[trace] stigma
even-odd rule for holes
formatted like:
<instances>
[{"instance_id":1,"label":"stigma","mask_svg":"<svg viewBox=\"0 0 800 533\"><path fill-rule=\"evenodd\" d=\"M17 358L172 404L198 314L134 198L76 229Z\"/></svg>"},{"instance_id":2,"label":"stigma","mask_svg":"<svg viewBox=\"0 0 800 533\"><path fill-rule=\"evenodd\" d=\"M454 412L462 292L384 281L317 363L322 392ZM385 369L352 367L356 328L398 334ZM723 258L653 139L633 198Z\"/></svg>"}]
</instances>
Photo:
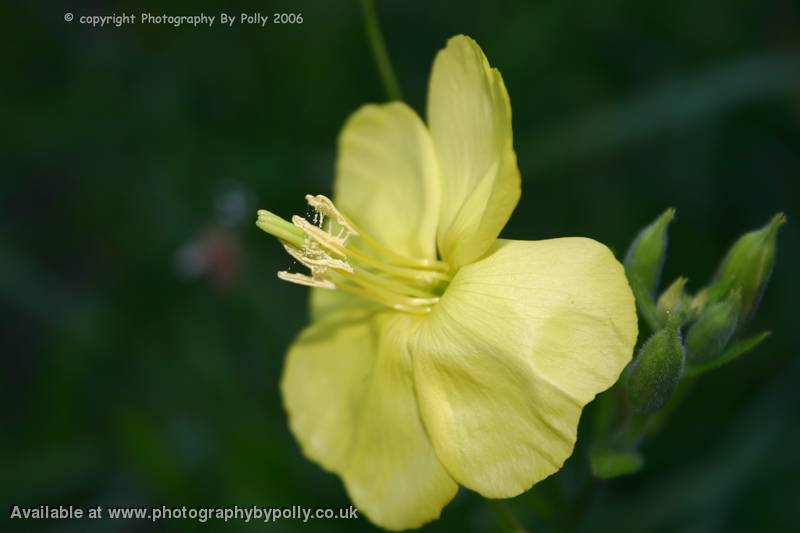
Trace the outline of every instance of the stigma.
<instances>
[{"instance_id":1,"label":"stigma","mask_svg":"<svg viewBox=\"0 0 800 533\"><path fill-rule=\"evenodd\" d=\"M433 259L409 257L395 252L357 227L349 217L339 211L330 199L322 195L307 195L306 200L313 211L313 222L299 216L293 216L291 223L266 210L259 210L256 226L279 239L289 255L308 270L308 274L282 271L277 274L280 279L302 285L332 290L340 290L386 306L395 310L416 314L426 314L431 311L451 280L450 268L446 263Z\"/></svg>"}]
</instances>

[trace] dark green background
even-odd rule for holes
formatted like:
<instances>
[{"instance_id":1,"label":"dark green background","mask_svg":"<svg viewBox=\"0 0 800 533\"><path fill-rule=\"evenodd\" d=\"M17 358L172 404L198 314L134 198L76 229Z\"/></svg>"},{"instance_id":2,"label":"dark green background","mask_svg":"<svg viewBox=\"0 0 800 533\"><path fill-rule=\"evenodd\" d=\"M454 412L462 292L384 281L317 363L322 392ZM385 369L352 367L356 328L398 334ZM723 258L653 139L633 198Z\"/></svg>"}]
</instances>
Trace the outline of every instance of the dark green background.
<instances>
[{"instance_id":1,"label":"dark green background","mask_svg":"<svg viewBox=\"0 0 800 533\"><path fill-rule=\"evenodd\" d=\"M0 503L6 516L11 504L347 506L349 502L339 480L303 458L288 430L277 387L285 349L305 322L306 290L277 281L275 272L291 264L281 248L252 224L259 206L286 216L305 211L304 193L330 193L336 133L346 117L364 102L382 101L383 94L366 44L357 2L151 2L28 2L13 0L0 8L4 44L0 49L0 122L3 130L0 190L0 346L1 354ZM723 252L739 233L763 224L779 209L786 212L773 279L753 328L775 331L758 351L704 378L662 433L646 445L647 469L639 475L602 485L582 524L583 531L775 531L795 529L800 518L800 363L798 359L800 140L800 5L792 0L542 2L379 2L378 7L397 74L409 103L422 113L430 62L449 36L463 32L476 38L506 81L514 113L515 144L523 177L523 197L503 235L520 240L582 234L605 242L621 255L637 230L669 205L677 208L664 280L687 274L692 291L706 283ZM220 28L134 26L99 29L62 21L66 10L79 15L119 12L218 13L302 12L303 25ZM562 473L512 502L513 510L533 532L557 528L586 467L581 448ZM493 530L497 527L490 509L474 494L461 493L429 531ZM145 531L149 523L15 523L22 529L64 531ZM372 529L365 521L280 522L269 529L341 530ZM191 529L196 523L159 522L158 530ZM205 275L196 275L204 260L212 265Z\"/></svg>"}]
</instances>

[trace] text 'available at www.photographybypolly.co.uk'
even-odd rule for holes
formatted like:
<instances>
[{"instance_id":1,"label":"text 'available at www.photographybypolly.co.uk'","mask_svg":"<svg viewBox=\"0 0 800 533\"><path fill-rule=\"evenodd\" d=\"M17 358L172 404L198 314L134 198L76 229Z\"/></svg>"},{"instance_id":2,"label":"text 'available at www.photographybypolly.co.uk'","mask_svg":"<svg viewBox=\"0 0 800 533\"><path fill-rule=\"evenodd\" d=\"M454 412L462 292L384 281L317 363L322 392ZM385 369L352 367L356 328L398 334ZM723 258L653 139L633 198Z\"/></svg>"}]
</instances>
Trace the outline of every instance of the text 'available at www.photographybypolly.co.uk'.
<instances>
[{"instance_id":1,"label":"text 'available at www.photographybypolly.co.uk'","mask_svg":"<svg viewBox=\"0 0 800 533\"><path fill-rule=\"evenodd\" d=\"M241 506L217 507L160 506L146 507L106 507L100 506L82 507L59 505L55 506L45 505L30 507L12 505L9 515L10 520L79 520L83 519L100 520L106 519L115 520L144 520L152 522L167 520L192 520L205 523L211 521L234 521L271 523L283 520L299 520L305 523L311 520L330 519L358 519L358 510L352 506L341 508L314 508L295 505L289 507Z\"/></svg>"}]
</instances>

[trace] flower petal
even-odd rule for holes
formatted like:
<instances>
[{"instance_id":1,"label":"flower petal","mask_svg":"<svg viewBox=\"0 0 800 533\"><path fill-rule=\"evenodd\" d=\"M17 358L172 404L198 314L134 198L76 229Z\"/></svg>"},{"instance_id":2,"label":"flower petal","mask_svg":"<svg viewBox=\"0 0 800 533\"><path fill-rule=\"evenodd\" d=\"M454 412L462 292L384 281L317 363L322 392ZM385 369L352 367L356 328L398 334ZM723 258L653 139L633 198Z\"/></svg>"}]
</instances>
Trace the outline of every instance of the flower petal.
<instances>
[{"instance_id":1,"label":"flower petal","mask_svg":"<svg viewBox=\"0 0 800 533\"><path fill-rule=\"evenodd\" d=\"M436 231L440 199L440 186L436 160L429 134L421 120L412 109L403 103L395 102L389 104L363 106L350 117L340 134L336 181L334 186L336 206L365 231L395 252L414 257L436 258Z\"/></svg>"},{"instance_id":2,"label":"flower petal","mask_svg":"<svg viewBox=\"0 0 800 533\"><path fill-rule=\"evenodd\" d=\"M438 53L432 69L428 98L428 121L439 164L442 186L442 202L438 238L439 249L445 261L456 267L469 263L480 257L492 244L508 220L520 196L520 177L512 142L511 111L509 99L500 73L491 67L477 43L464 35L450 38L445 49Z\"/></svg>"},{"instance_id":3,"label":"flower petal","mask_svg":"<svg viewBox=\"0 0 800 533\"><path fill-rule=\"evenodd\" d=\"M351 447L353 430L360 415L360 405L375 357L375 336L369 313L362 310L349 309L342 312L327 314L304 329L289 349L285 363L281 383L283 402L289 416L289 425L306 455L330 471L338 472L346 465Z\"/></svg>"},{"instance_id":4,"label":"flower petal","mask_svg":"<svg viewBox=\"0 0 800 533\"><path fill-rule=\"evenodd\" d=\"M365 299L340 290L313 287L309 291L309 313L311 321L314 322L321 320L329 315L343 312L368 313L380 308L380 305Z\"/></svg>"},{"instance_id":5,"label":"flower petal","mask_svg":"<svg viewBox=\"0 0 800 533\"><path fill-rule=\"evenodd\" d=\"M582 408L598 393L612 385L631 358L638 331L634 300L622 267L606 247L590 239L566 238L542 241L499 241L484 259L461 269L428 319L422 323L411 343L417 395L423 420L440 460L456 481L486 497L513 497L559 469L572 451Z\"/></svg>"},{"instance_id":6,"label":"flower petal","mask_svg":"<svg viewBox=\"0 0 800 533\"><path fill-rule=\"evenodd\" d=\"M438 460L420 419L414 392L411 360L406 345L419 318L391 312L359 314L351 309L345 312L330 314L305 330L290 350L282 382L282 391L292 430L309 457L342 476L354 504L374 522L387 529L401 529L417 527L438 517L442 509L455 495L457 486Z\"/></svg>"},{"instance_id":7,"label":"flower petal","mask_svg":"<svg viewBox=\"0 0 800 533\"><path fill-rule=\"evenodd\" d=\"M406 344L419 318L394 313L378 315L376 325L381 330L376 361L363 403L363 411L357 428L350 461L344 473L345 483L355 505L377 524L388 529L400 529L415 528L439 517L441 510L456 494L458 487L439 462L421 421L414 392L412 361Z\"/></svg>"}]
</instances>

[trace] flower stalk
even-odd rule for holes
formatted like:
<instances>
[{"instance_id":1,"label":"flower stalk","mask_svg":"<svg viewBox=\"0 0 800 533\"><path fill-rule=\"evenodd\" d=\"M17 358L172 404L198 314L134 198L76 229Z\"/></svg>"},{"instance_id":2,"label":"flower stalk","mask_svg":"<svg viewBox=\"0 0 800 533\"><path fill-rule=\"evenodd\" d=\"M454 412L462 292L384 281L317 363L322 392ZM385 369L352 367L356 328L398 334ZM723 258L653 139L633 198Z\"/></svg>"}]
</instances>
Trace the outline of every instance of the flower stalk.
<instances>
[{"instance_id":1,"label":"flower stalk","mask_svg":"<svg viewBox=\"0 0 800 533\"><path fill-rule=\"evenodd\" d=\"M389 101L398 101L402 100L402 94L394 72L380 27L374 3L374 0L362 0L361 3L366 33L370 49L383 86Z\"/></svg>"}]
</instances>

